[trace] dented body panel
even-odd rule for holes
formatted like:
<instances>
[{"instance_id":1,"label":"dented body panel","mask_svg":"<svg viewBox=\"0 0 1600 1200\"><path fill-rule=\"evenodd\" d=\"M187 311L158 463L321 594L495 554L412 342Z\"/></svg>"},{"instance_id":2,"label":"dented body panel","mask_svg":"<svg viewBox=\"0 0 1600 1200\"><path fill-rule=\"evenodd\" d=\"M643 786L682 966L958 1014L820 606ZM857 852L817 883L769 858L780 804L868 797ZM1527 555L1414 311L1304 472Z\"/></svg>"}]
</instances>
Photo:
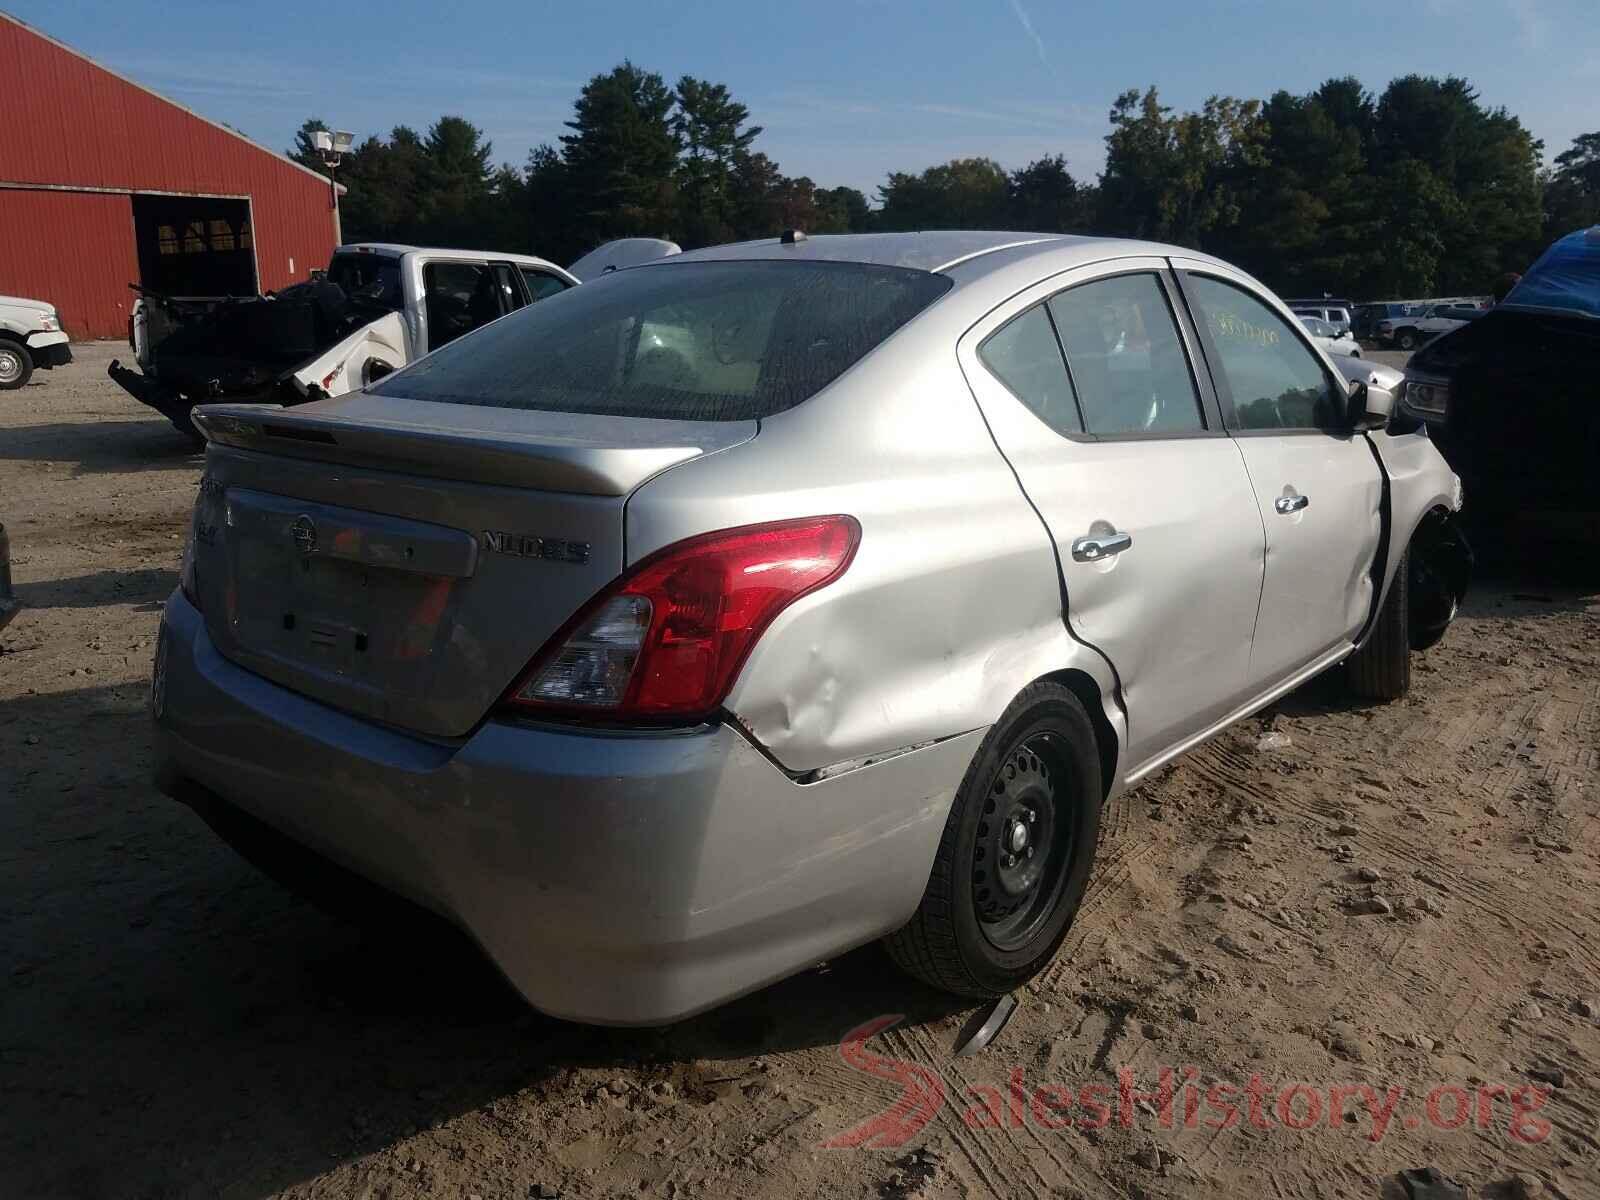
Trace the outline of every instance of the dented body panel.
<instances>
[{"instance_id":1,"label":"dented body panel","mask_svg":"<svg viewBox=\"0 0 1600 1200\"><path fill-rule=\"evenodd\" d=\"M756 646L724 706L788 771L809 771L990 725L1027 683L1056 671L1079 670L1090 676L1109 706L1108 719L1121 731L1112 675L1102 656L1073 638L1063 618L1059 580L1048 533L996 449L970 393L949 358L925 356L919 339L886 346L850 374L850 388L835 387L798 408L763 421L761 435L728 451L677 467L646 484L628 503L626 542L633 561L700 530L817 513L848 512L862 524L861 545L849 571L838 582L787 609ZM876 398L869 409L859 406L862 394Z\"/></svg>"},{"instance_id":2,"label":"dented body panel","mask_svg":"<svg viewBox=\"0 0 1600 1200\"><path fill-rule=\"evenodd\" d=\"M406 321L401 313L389 313L357 330L295 370L290 377L300 396L315 398L321 395L332 396L363 387L377 376L372 366L380 363L385 371L398 369L419 355Z\"/></svg>"}]
</instances>

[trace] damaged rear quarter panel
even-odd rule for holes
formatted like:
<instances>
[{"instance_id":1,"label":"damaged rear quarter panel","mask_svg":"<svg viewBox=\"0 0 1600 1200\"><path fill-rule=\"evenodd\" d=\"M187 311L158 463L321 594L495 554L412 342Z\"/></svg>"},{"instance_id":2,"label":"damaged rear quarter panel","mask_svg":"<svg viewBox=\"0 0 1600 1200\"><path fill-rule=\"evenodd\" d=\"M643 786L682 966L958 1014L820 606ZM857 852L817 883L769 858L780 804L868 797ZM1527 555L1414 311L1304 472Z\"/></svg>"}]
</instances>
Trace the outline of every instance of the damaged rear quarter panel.
<instances>
[{"instance_id":1,"label":"damaged rear quarter panel","mask_svg":"<svg viewBox=\"0 0 1600 1200\"><path fill-rule=\"evenodd\" d=\"M806 772L990 726L1022 687L1046 674L1076 666L1088 672L1106 697L1114 685L1101 659L1071 639L1063 621L1058 573L1049 537L990 438L955 362L955 333L927 332L915 322L813 399L763 422L759 436L741 446L671 469L640 488L627 507L627 556L630 563L680 538L720 528L802 516L843 513L855 516L863 529L859 552L845 576L787 609L757 643L724 705L744 729L790 772ZM1121 737L1115 706L1106 711Z\"/></svg>"}]
</instances>

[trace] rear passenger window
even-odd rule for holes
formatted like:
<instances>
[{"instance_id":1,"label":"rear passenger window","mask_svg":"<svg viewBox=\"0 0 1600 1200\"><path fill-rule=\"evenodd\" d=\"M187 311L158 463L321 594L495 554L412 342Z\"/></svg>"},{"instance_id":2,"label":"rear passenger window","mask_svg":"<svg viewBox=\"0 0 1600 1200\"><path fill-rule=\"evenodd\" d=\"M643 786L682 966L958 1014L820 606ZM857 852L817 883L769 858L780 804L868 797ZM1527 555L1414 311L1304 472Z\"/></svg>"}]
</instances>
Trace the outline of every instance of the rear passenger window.
<instances>
[{"instance_id":1,"label":"rear passenger window","mask_svg":"<svg viewBox=\"0 0 1600 1200\"><path fill-rule=\"evenodd\" d=\"M1343 428L1343 403L1326 371L1309 348L1270 307L1239 287L1208 277L1190 274L1187 279L1220 362L1214 365L1231 396L1239 428L1246 430L1315 429L1336 432Z\"/></svg>"},{"instance_id":2,"label":"rear passenger window","mask_svg":"<svg viewBox=\"0 0 1600 1200\"><path fill-rule=\"evenodd\" d=\"M428 263L424 267L424 294L430 349L436 349L460 336L496 319L504 312L498 283L487 264L464 261L442 260Z\"/></svg>"},{"instance_id":3,"label":"rear passenger window","mask_svg":"<svg viewBox=\"0 0 1600 1200\"><path fill-rule=\"evenodd\" d=\"M985 365L1038 417L1059 433L1076 434L1083 430L1057 339L1044 305L1040 304L1012 320L981 344L978 353Z\"/></svg>"},{"instance_id":4,"label":"rear passenger window","mask_svg":"<svg viewBox=\"0 0 1600 1200\"><path fill-rule=\"evenodd\" d=\"M1174 315L1161 282L1155 274L1139 273L1102 279L1063 291L1048 302L1065 353L1086 431L1093 436L1196 433L1204 429L1199 398Z\"/></svg>"}]
</instances>

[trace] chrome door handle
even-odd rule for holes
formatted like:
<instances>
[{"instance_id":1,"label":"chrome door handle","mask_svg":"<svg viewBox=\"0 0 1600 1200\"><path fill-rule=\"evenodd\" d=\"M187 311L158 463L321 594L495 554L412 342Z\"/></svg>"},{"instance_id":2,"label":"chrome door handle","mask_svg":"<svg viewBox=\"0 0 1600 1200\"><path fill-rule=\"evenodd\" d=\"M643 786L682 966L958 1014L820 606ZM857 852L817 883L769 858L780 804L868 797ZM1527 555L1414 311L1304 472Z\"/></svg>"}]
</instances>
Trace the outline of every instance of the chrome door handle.
<instances>
[{"instance_id":1,"label":"chrome door handle","mask_svg":"<svg viewBox=\"0 0 1600 1200\"><path fill-rule=\"evenodd\" d=\"M1296 494L1277 498L1274 502L1275 511L1281 515L1287 515L1304 509L1309 506L1309 499L1306 495Z\"/></svg>"},{"instance_id":2,"label":"chrome door handle","mask_svg":"<svg viewBox=\"0 0 1600 1200\"><path fill-rule=\"evenodd\" d=\"M1133 541L1131 535L1125 532L1114 532L1107 534L1097 534L1077 537L1071 544L1071 556L1075 562L1095 562L1116 556L1131 548Z\"/></svg>"}]
</instances>

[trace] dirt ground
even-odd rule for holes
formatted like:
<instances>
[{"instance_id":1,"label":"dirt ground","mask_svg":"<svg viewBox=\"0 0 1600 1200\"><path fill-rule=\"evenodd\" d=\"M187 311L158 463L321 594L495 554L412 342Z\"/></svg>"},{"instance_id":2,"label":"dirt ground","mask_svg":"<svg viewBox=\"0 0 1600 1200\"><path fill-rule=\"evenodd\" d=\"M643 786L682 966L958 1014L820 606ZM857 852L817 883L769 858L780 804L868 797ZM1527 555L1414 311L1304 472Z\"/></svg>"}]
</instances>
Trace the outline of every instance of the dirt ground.
<instances>
[{"instance_id":1,"label":"dirt ground","mask_svg":"<svg viewBox=\"0 0 1600 1200\"><path fill-rule=\"evenodd\" d=\"M1448 639L1420 660L1408 700L1363 708L1324 678L1190 755L1106 812L1096 878L1066 946L986 1052L955 1060L951 1050L977 1009L908 983L871 947L680 1026L652 1032L567 1026L526 1010L472 952L398 929L386 938L337 924L261 877L150 784L146 688L160 605L172 587L200 464L182 439L103 377L115 344L78 346L78 363L0 397L0 504L25 610L0 641L0 1194L21 1197L790 1197L1364 1197L1400 1194L1393 1173L1435 1164L1480 1195L1600 1196L1600 935L1592 901L1600 869L1600 609L1595 576L1490 563ZM824 1147L903 1095L913 1098L863 1146ZM846 1032L893 1013L905 1019L856 1050L840 1054ZM1176 1100L1164 1125L1160 1068L1173 1068ZM1117 1088L1124 1069L1135 1087L1125 1124Z\"/></svg>"}]
</instances>

